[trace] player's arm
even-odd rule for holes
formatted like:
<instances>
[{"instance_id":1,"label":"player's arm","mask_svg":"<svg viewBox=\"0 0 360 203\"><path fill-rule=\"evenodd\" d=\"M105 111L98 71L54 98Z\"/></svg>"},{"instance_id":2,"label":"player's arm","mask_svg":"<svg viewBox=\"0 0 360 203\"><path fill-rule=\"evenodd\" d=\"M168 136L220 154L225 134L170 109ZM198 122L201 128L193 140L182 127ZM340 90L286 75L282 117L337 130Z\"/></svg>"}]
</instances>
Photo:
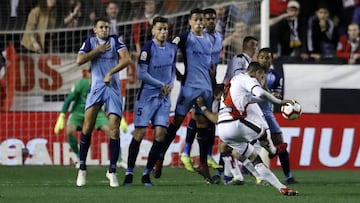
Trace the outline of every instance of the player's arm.
<instances>
[{"instance_id":1,"label":"player's arm","mask_svg":"<svg viewBox=\"0 0 360 203\"><path fill-rule=\"evenodd\" d=\"M91 49L90 41L89 37L83 44L81 48L79 53L78 53L76 61L78 65L81 65L95 58L96 57L101 53L105 52L111 49L111 45L110 42L107 42L103 44L97 44L96 48L95 49ZM85 50L87 51L84 51Z\"/></svg>"},{"instance_id":2,"label":"player's arm","mask_svg":"<svg viewBox=\"0 0 360 203\"><path fill-rule=\"evenodd\" d=\"M125 49L122 49L118 52L121 59L119 63L114 67L108 71L104 79L104 81L106 84L110 83L112 75L122 70L128 66L131 62L131 58L129 53L127 49L128 48L123 48Z\"/></svg>"},{"instance_id":3,"label":"player's arm","mask_svg":"<svg viewBox=\"0 0 360 203\"><path fill-rule=\"evenodd\" d=\"M139 63L138 66L137 75L138 79L145 83L155 87L163 87L165 84L159 80L158 80L150 75L148 72L148 65L143 63Z\"/></svg>"},{"instance_id":4,"label":"player's arm","mask_svg":"<svg viewBox=\"0 0 360 203\"><path fill-rule=\"evenodd\" d=\"M257 85L252 88L252 92L254 96L266 101L269 101L274 104L282 105L288 103L294 103L293 100L289 100L287 99L281 100L277 98L270 93L265 90L259 86Z\"/></svg>"},{"instance_id":5,"label":"player's arm","mask_svg":"<svg viewBox=\"0 0 360 203\"><path fill-rule=\"evenodd\" d=\"M212 122L216 124L218 121L218 114L210 111L206 106L204 99L201 96L197 98L196 102L197 104L203 112L204 116L210 120Z\"/></svg>"}]
</instances>

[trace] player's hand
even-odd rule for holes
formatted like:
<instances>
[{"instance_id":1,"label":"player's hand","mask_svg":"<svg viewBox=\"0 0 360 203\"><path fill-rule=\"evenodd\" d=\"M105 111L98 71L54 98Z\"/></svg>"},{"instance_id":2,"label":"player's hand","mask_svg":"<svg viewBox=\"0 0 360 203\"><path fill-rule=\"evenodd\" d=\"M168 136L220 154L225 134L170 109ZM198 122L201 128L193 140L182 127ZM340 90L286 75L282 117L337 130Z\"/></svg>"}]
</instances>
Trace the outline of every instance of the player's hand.
<instances>
[{"instance_id":1,"label":"player's hand","mask_svg":"<svg viewBox=\"0 0 360 203\"><path fill-rule=\"evenodd\" d=\"M172 89L172 86L168 84L162 87L164 88L161 89L161 93L163 96L167 96L171 93Z\"/></svg>"},{"instance_id":2,"label":"player's hand","mask_svg":"<svg viewBox=\"0 0 360 203\"><path fill-rule=\"evenodd\" d=\"M288 103L293 104L295 104L295 100L285 99L281 101L281 105L284 105Z\"/></svg>"},{"instance_id":3,"label":"player's hand","mask_svg":"<svg viewBox=\"0 0 360 203\"><path fill-rule=\"evenodd\" d=\"M103 44L97 44L97 45L96 49L101 52L102 52L102 53L107 51L110 50L111 46L110 42L107 42Z\"/></svg>"},{"instance_id":4,"label":"player's hand","mask_svg":"<svg viewBox=\"0 0 360 203\"><path fill-rule=\"evenodd\" d=\"M108 72L105 76L103 81L104 81L105 84L108 85L110 84L112 75L110 75L112 74Z\"/></svg>"},{"instance_id":5,"label":"player's hand","mask_svg":"<svg viewBox=\"0 0 360 203\"><path fill-rule=\"evenodd\" d=\"M200 95L196 100L196 102L199 107L204 106L206 106L206 104L204 100Z\"/></svg>"},{"instance_id":6,"label":"player's hand","mask_svg":"<svg viewBox=\"0 0 360 203\"><path fill-rule=\"evenodd\" d=\"M122 117L120 125L120 129L125 133L127 133L128 129L128 125L127 122L124 117Z\"/></svg>"},{"instance_id":7,"label":"player's hand","mask_svg":"<svg viewBox=\"0 0 360 203\"><path fill-rule=\"evenodd\" d=\"M282 95L280 93L276 92L272 92L271 94L275 97L279 99L283 98L282 97Z\"/></svg>"},{"instance_id":8,"label":"player's hand","mask_svg":"<svg viewBox=\"0 0 360 203\"><path fill-rule=\"evenodd\" d=\"M58 134L60 130L64 129L65 115L64 113L60 113L60 114L55 125L54 132L56 134Z\"/></svg>"}]
</instances>

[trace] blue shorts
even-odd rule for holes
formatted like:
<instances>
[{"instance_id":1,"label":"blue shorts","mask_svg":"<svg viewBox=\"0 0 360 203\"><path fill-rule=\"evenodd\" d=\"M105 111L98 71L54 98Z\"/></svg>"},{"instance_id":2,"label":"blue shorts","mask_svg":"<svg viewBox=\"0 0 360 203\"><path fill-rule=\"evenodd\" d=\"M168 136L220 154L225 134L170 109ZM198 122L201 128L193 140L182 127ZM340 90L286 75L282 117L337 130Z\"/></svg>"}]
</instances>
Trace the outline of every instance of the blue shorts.
<instances>
[{"instance_id":1,"label":"blue shorts","mask_svg":"<svg viewBox=\"0 0 360 203\"><path fill-rule=\"evenodd\" d=\"M99 104L101 105L105 104L105 111L108 115L112 114L116 114L117 116L121 118L122 116L122 97L121 93L110 86L104 85L102 85L91 89L88 95L87 96L85 109L87 109L95 105L95 104Z\"/></svg>"},{"instance_id":2,"label":"blue shorts","mask_svg":"<svg viewBox=\"0 0 360 203\"><path fill-rule=\"evenodd\" d=\"M167 128L169 123L169 118L171 103L170 98L165 98L160 96L158 97L153 97L141 99L137 101L136 102L134 112L135 115L134 122L135 127L146 127L149 125L149 121L151 121L152 126L161 126Z\"/></svg>"},{"instance_id":3,"label":"blue shorts","mask_svg":"<svg viewBox=\"0 0 360 203\"><path fill-rule=\"evenodd\" d=\"M193 106L194 104L195 106L195 112L195 113L199 114L203 114L200 108L196 106L196 101L197 97L201 96L206 102L206 106L208 109L212 109L213 96L213 92L212 91L207 89L203 89L185 86L183 86L180 91L176 106L175 113L182 116L185 116Z\"/></svg>"},{"instance_id":4,"label":"blue shorts","mask_svg":"<svg viewBox=\"0 0 360 203\"><path fill-rule=\"evenodd\" d=\"M264 114L265 119L269 127L271 135L272 134L277 134L282 133L281 129L273 113L272 104L269 102L260 102L259 105Z\"/></svg>"}]
</instances>

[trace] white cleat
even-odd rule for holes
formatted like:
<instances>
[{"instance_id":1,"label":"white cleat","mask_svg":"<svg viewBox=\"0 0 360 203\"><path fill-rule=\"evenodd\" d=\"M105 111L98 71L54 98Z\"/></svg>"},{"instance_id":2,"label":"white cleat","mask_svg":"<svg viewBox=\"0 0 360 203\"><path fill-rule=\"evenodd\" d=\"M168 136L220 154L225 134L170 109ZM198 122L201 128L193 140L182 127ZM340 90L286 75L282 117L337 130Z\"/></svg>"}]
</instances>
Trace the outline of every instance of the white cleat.
<instances>
[{"instance_id":1,"label":"white cleat","mask_svg":"<svg viewBox=\"0 0 360 203\"><path fill-rule=\"evenodd\" d=\"M78 174L76 184L78 187L81 187L85 185L86 183L86 177L87 173L86 170L78 170Z\"/></svg>"},{"instance_id":2,"label":"white cleat","mask_svg":"<svg viewBox=\"0 0 360 203\"><path fill-rule=\"evenodd\" d=\"M119 183L117 178L116 173L109 173L109 171L106 172L106 177L109 179L110 183L110 187L119 187Z\"/></svg>"}]
</instances>

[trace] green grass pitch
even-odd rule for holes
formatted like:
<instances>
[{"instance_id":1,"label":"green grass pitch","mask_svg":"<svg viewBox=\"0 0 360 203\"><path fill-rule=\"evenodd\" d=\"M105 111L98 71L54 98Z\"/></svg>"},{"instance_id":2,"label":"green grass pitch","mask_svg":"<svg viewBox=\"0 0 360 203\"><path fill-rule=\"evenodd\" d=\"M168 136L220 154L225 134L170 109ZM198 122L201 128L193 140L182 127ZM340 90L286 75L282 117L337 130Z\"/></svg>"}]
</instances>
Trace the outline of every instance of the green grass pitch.
<instances>
[{"instance_id":1,"label":"green grass pitch","mask_svg":"<svg viewBox=\"0 0 360 203\"><path fill-rule=\"evenodd\" d=\"M326 203L338 202L341 203L360 202L360 178L359 171L347 171L341 170L337 171L297 170L293 172L300 184L289 186L300 191L300 195L295 197L286 197L281 195L276 189L271 186L256 186L253 177L245 175L245 184L241 186L217 185L207 185L198 174L188 172L182 168L165 167L163 170L163 176L159 179L152 178L155 187L143 187L140 180L143 168L139 167L135 169L134 186L128 187L110 188L105 177L106 167L96 166L88 166L88 176L87 186L80 188L75 186L75 182L77 171L74 167L56 166L18 166L14 167L4 166L0 166L0 203L11 203L15 202L24 203L48 203L59 202L63 203L72 202L84 202L88 203L97 202L101 202L108 203L112 202L121 203L121 202L128 203L134 202L145 203L151 202L188 203L214 202L225 203L239 202L243 203L248 202L270 203L275 202L294 202L309 203L313 202ZM122 183L124 176L124 169L118 168L118 179ZM283 181L283 176L281 170L275 170L274 173ZM215 170L211 172L215 175Z\"/></svg>"}]
</instances>

